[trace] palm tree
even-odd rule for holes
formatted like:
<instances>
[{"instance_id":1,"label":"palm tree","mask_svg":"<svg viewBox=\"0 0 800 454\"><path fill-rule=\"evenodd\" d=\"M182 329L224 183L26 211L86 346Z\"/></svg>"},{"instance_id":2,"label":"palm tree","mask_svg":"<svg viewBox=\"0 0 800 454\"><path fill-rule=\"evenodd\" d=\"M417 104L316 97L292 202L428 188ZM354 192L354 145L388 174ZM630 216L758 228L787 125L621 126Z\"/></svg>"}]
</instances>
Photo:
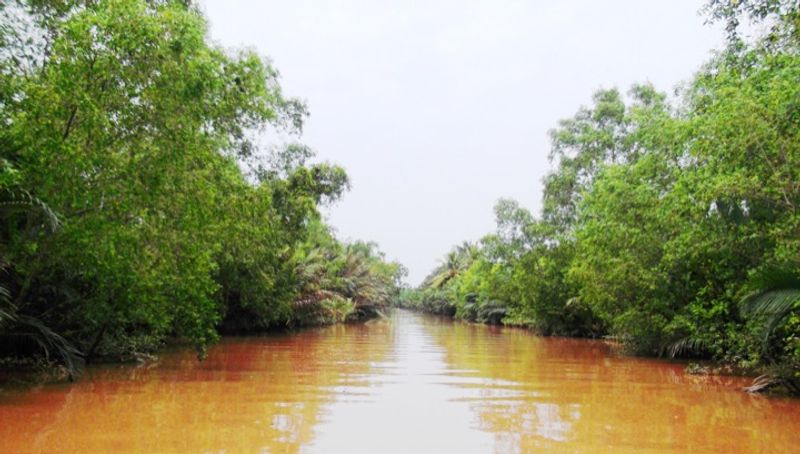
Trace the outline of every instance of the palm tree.
<instances>
[{"instance_id":1,"label":"palm tree","mask_svg":"<svg viewBox=\"0 0 800 454\"><path fill-rule=\"evenodd\" d=\"M294 307L312 315L323 312L337 320L348 316L351 312L379 315L377 308L387 305L391 298L394 290L394 275L380 253L376 251L374 243L355 243L341 246L337 244L319 245L313 248L302 257L297 265L297 273L301 281L300 285L303 290L294 303Z\"/></svg>"},{"instance_id":2,"label":"palm tree","mask_svg":"<svg viewBox=\"0 0 800 454\"><path fill-rule=\"evenodd\" d=\"M60 357L67 371L70 381L78 373L83 361L83 354L63 337L51 329L36 317L20 313L18 304L13 299L6 279L12 266L4 256L0 255L0 338L6 342L13 343L20 341L33 343L39 347L47 360L52 352ZM26 192L3 189L0 193L0 213L3 218L11 219L15 216L21 216L30 230L43 229L51 234L61 225L58 216L41 200Z\"/></svg>"},{"instance_id":3,"label":"palm tree","mask_svg":"<svg viewBox=\"0 0 800 454\"><path fill-rule=\"evenodd\" d=\"M778 361L771 357L769 350L770 342L776 331L792 312L800 308L800 267L785 267L781 268L769 268L755 275L752 281L752 285L756 290L745 296L741 302L743 316L761 321L763 335L762 356L774 365L771 371L757 378L747 390L753 392L757 392L776 385L783 385L795 393L800 394L800 384L794 375L792 371L783 371Z\"/></svg>"},{"instance_id":4,"label":"palm tree","mask_svg":"<svg viewBox=\"0 0 800 454\"><path fill-rule=\"evenodd\" d=\"M469 266L478 258L479 250L477 246L466 241L452 249L445 257L442 263L427 277L423 283L423 287L428 287L436 289L442 288L450 281L456 278L469 268Z\"/></svg>"}]
</instances>

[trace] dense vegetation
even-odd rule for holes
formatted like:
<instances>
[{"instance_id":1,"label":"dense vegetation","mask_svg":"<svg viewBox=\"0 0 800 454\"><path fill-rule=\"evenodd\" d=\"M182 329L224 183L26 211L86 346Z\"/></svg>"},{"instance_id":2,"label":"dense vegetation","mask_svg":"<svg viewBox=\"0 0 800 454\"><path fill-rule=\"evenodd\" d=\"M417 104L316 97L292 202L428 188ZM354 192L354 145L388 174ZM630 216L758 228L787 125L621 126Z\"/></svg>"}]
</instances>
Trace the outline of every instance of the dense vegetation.
<instances>
[{"instance_id":1,"label":"dense vegetation","mask_svg":"<svg viewBox=\"0 0 800 454\"><path fill-rule=\"evenodd\" d=\"M339 198L348 187L348 177L342 168L328 163L309 163L314 153L296 141L307 113L303 102L283 96L274 67L251 51L230 52L209 43L206 21L191 2L172 0L24 0L0 3L0 333L0 353L17 357L49 356L73 369L80 361L98 358L129 358L152 351L170 337L191 340L200 353L222 333L338 321L370 313L393 297L403 268L387 261L372 243L345 244L335 239L320 217L318 208ZM267 153L260 152L259 141L267 136L286 138Z\"/></svg>"},{"instance_id":2,"label":"dense vegetation","mask_svg":"<svg viewBox=\"0 0 800 454\"><path fill-rule=\"evenodd\" d=\"M637 353L710 358L730 364L769 371L758 386L780 383L800 393L800 148L800 15L796 2L767 0L733 2L714 0L705 8L712 20L726 21L729 47L712 58L672 99L649 85L635 85L624 95L614 88L596 92L591 105L580 109L574 117L561 121L551 133L553 170L544 180L543 211L536 217L512 200L501 200L496 207L497 231L477 243L456 247L416 290L404 290L397 304L484 322L527 325L544 334L588 336L612 335ZM739 22L746 18L767 29L760 38L746 42L739 37Z\"/></svg>"}]
</instances>

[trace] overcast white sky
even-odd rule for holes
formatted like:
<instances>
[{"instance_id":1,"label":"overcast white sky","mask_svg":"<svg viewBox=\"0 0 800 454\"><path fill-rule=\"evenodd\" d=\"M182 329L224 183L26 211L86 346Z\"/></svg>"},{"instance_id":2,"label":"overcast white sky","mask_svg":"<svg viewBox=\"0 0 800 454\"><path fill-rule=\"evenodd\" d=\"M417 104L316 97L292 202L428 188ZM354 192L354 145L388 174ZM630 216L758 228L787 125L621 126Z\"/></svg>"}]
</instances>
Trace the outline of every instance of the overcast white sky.
<instances>
[{"instance_id":1,"label":"overcast white sky","mask_svg":"<svg viewBox=\"0 0 800 454\"><path fill-rule=\"evenodd\" d=\"M589 102L593 90L617 86L625 91L632 83L649 81L667 92L686 79L708 58L710 49L722 46L721 28L706 25L699 13L703 0L517 0L203 0L213 40L227 47L250 47L271 58L281 74L285 94L306 99L311 112L302 141L313 147L321 158L346 167L354 189L327 213L342 239L376 240L391 259L397 259L410 269L409 283L417 284L453 245L464 240L475 240L494 229L493 206L499 197L513 197L536 213L540 208L541 180L548 169L548 130Z\"/></svg>"}]
</instances>

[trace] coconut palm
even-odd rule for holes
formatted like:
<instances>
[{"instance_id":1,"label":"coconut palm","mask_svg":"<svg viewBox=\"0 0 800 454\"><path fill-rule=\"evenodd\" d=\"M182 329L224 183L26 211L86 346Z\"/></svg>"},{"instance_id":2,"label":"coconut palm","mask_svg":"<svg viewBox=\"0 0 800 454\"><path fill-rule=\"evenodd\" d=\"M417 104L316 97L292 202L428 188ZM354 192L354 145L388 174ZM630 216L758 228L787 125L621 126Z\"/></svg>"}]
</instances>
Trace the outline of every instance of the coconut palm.
<instances>
[{"instance_id":1,"label":"coconut palm","mask_svg":"<svg viewBox=\"0 0 800 454\"><path fill-rule=\"evenodd\" d=\"M307 317L310 313L314 318L320 315L339 320L355 312L364 315L377 313L377 309L387 305L396 291L395 278L398 270L397 265L386 262L374 243L357 242L352 244L324 241L305 251L297 259L296 272L300 282L301 291L293 306Z\"/></svg>"},{"instance_id":2,"label":"coconut palm","mask_svg":"<svg viewBox=\"0 0 800 454\"><path fill-rule=\"evenodd\" d=\"M456 278L465 271L466 271L479 254L479 248L474 244L466 241L452 249L445 257L441 264L425 279L422 286L437 289L443 288L448 282Z\"/></svg>"}]
</instances>

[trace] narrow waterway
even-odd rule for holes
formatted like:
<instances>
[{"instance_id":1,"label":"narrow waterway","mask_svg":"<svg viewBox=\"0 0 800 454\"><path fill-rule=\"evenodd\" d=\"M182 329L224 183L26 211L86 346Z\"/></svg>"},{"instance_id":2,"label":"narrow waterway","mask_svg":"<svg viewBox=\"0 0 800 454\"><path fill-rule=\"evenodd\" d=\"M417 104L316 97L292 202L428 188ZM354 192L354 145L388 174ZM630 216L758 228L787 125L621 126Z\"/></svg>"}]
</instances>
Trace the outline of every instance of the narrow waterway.
<instances>
[{"instance_id":1,"label":"narrow waterway","mask_svg":"<svg viewBox=\"0 0 800 454\"><path fill-rule=\"evenodd\" d=\"M472 325L400 311L385 320L362 325L335 326L283 335L226 339L211 350L207 360L199 363L190 349L168 351L153 365L92 368L76 383L0 390L0 452L310 452L314 453L575 452L709 451L720 452L795 452L800 444L800 400L747 395L740 390L746 379L686 376L683 364L618 356L603 342L537 337L524 330Z\"/></svg>"}]
</instances>

